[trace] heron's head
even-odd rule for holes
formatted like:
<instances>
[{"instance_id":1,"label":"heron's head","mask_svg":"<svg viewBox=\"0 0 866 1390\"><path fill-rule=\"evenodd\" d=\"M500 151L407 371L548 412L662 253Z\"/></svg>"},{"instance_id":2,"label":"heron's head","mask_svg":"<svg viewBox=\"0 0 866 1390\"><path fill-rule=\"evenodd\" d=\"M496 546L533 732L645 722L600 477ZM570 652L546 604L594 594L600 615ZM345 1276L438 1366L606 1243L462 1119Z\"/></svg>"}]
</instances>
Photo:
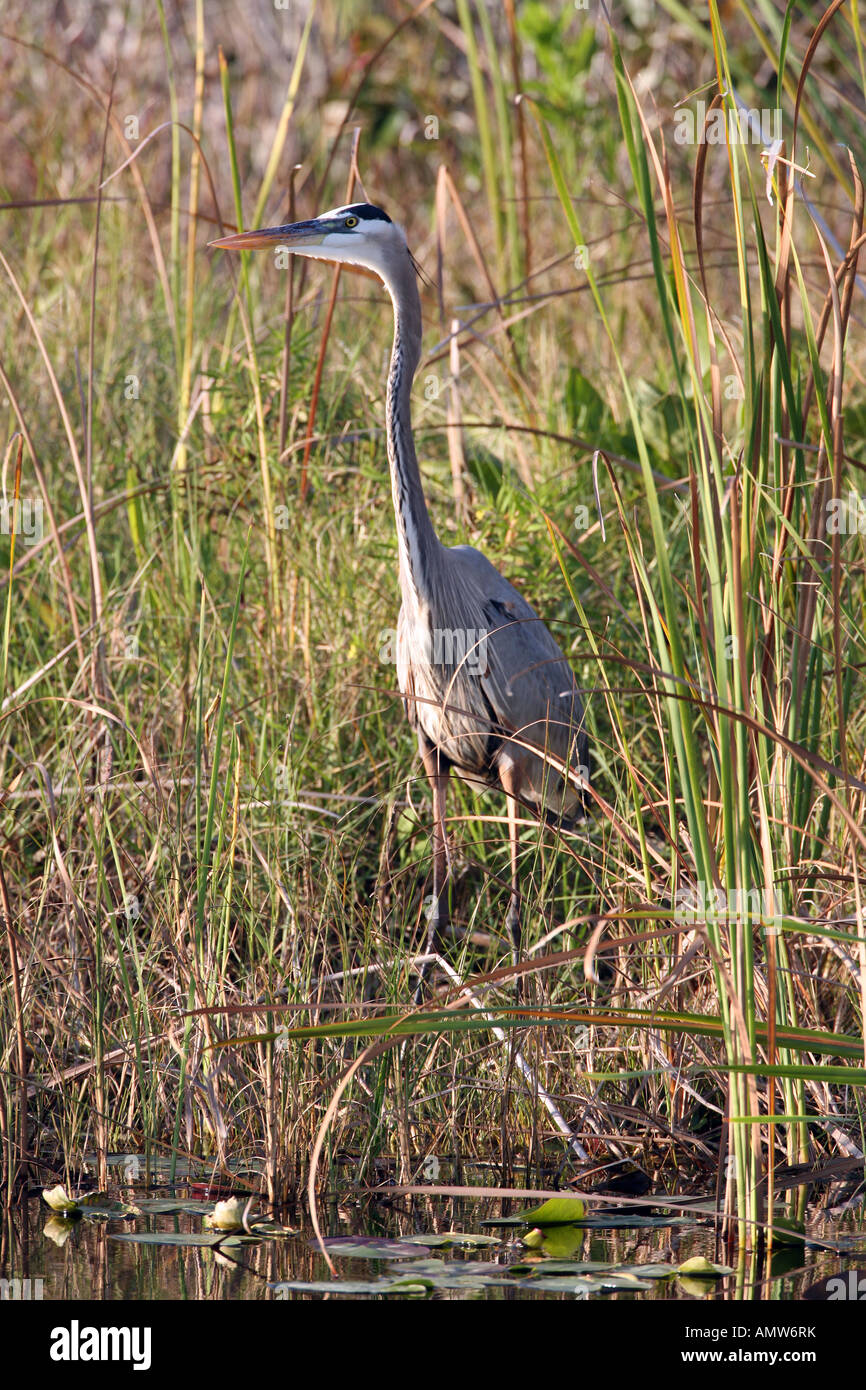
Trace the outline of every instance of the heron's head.
<instances>
[{"instance_id":1,"label":"heron's head","mask_svg":"<svg viewBox=\"0 0 866 1390\"><path fill-rule=\"evenodd\" d=\"M245 232L221 238L210 243L212 247L230 250L251 250L280 246L295 254L357 266L372 272L387 282L396 272L413 264L404 233L382 209L365 203L358 203L331 210L312 220Z\"/></svg>"}]
</instances>

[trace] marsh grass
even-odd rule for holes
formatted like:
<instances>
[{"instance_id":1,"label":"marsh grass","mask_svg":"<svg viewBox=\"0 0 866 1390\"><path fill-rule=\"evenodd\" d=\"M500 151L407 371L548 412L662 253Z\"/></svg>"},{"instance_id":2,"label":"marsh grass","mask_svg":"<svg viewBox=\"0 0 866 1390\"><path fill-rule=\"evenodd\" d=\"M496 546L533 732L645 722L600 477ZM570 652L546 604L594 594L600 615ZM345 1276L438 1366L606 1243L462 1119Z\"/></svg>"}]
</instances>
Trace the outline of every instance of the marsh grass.
<instances>
[{"instance_id":1,"label":"marsh grass","mask_svg":"<svg viewBox=\"0 0 866 1390\"><path fill-rule=\"evenodd\" d=\"M391 316L372 282L346 275L327 318L328 272L297 272L292 295L270 261L240 260L238 274L203 249L230 206L237 226L265 169L252 226L287 159L303 157L298 215L342 201L339 154L305 140L305 73L342 41L308 10L265 152L234 115L244 81L192 5L189 48L165 15L138 36L170 125L138 147L123 134L130 73L84 91L76 186L94 193L106 131L102 202L33 206L41 192L8 180L2 380L9 403L7 462L24 439L21 492L43 505L43 537L4 558L3 877L10 984L4 994L2 1114L6 1183L72 1176L93 1153L104 1181L108 1152L207 1156L218 1170L255 1157L271 1202L297 1190L318 1141L321 1172L411 1179L434 1154L457 1176L470 1157L497 1161L503 1182L571 1174L569 1148L513 1065L518 1046L600 1170L633 1160L662 1185L718 1186L746 1248L773 1208L772 1166L861 1151L864 815L863 532L827 533L828 502L860 490L863 350L859 343L863 80L857 10L837 8L816 42L779 13L673 16L652 41L630 24L568 44L542 5L489 10L461 3L453 26L430 10L392 35L357 19L375 60L355 89L366 189L406 220L415 254L442 281L427 303L429 351L416 381L415 423L432 511L445 542L480 544L548 619L588 693L597 803L585 834L572 838L527 823L522 840L527 996L517 1011L502 929L509 885L504 807L455 788L452 811L456 927L445 953L484 1004L412 1018L413 956L423 945L430 862L428 797L389 661L397 606L393 520L384 463L382 396ZM749 44L756 34L777 78L786 139L767 200L759 146L676 144L671 122L697 71L736 132L740 91L755 105ZM415 110L440 113L441 149L410 124L411 150L376 132L409 54L420 77ZM11 45L15 63L76 93L75 63ZM639 76L658 68L660 37L670 60L653 109ZM794 180L807 132L815 187ZM469 94L478 129L447 119ZM461 377L449 379L456 316ZM41 167L57 153L45 132Z\"/></svg>"}]
</instances>

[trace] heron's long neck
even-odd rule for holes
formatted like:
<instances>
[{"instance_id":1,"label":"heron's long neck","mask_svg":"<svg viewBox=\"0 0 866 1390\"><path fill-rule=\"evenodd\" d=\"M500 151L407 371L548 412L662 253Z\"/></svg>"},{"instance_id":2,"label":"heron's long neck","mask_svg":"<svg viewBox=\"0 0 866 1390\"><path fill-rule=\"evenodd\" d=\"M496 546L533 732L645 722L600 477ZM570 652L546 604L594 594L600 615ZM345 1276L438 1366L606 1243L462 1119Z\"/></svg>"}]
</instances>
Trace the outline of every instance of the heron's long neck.
<instances>
[{"instance_id":1,"label":"heron's long neck","mask_svg":"<svg viewBox=\"0 0 866 1390\"><path fill-rule=\"evenodd\" d=\"M440 547L426 506L413 439L411 421L411 386L421 353L422 329L420 303L413 265L407 254L406 270L387 284L394 306L395 328L386 395L386 424L387 446L398 539L401 588L405 599L425 600L429 596L436 552Z\"/></svg>"}]
</instances>

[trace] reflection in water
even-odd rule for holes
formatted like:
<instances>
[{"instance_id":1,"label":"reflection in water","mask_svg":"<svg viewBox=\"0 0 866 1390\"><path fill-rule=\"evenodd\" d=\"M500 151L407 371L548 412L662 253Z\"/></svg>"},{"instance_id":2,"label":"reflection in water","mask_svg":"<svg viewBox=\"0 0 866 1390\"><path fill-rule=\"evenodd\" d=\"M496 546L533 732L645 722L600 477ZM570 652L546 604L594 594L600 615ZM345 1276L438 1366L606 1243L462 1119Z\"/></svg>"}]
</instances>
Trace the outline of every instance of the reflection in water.
<instances>
[{"instance_id":1,"label":"reflection in water","mask_svg":"<svg viewBox=\"0 0 866 1390\"><path fill-rule=\"evenodd\" d=\"M502 1223L511 1203L432 1198L365 1202L349 1210L332 1203L321 1215L339 1281L348 1281L343 1296L357 1296L384 1280L401 1281L391 1296L450 1298L568 1298L573 1296L654 1299L737 1296L732 1279L710 1281L660 1277L660 1266L678 1266L696 1255L719 1262L711 1225L681 1218L665 1224L611 1229L553 1227L539 1240L524 1226ZM0 1270L4 1297L101 1300L289 1299L319 1297L320 1293L287 1288L289 1281L319 1286L332 1279L323 1255L311 1243L312 1233L301 1221L276 1227L259 1240L235 1233L223 1242L204 1217L216 1200L191 1187L123 1190L110 1195L139 1207L144 1215L126 1221L88 1215L76 1218L52 1211L37 1197L4 1218ZM827 1216L809 1228L811 1238L844 1243L845 1255L812 1247L778 1250L760 1288L740 1291L743 1297L797 1298L815 1282L856 1264L866 1245L862 1212L851 1211L834 1224ZM597 1293L598 1267L613 1264L629 1270L614 1293ZM444 1242L444 1234L453 1230L485 1237L476 1249ZM547 1288L532 1288L525 1275L546 1277ZM149 1244L129 1239L149 1232ZM628 1277L642 1285L629 1290Z\"/></svg>"}]
</instances>

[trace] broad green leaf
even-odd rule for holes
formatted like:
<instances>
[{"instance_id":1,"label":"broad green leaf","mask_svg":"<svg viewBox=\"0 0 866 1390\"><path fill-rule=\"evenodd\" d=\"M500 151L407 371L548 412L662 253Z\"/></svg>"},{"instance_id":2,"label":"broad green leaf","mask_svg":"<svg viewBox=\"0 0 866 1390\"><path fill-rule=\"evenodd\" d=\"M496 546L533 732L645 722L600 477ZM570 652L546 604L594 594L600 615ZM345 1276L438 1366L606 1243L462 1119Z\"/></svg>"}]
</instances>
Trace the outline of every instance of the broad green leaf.
<instances>
[{"instance_id":1,"label":"broad green leaf","mask_svg":"<svg viewBox=\"0 0 866 1390\"><path fill-rule=\"evenodd\" d=\"M496 1237L451 1231L443 1233L429 1233L401 1237L403 1243L419 1246L424 1246L431 1249L452 1247L467 1249L497 1246L503 1243Z\"/></svg>"},{"instance_id":2,"label":"broad green leaf","mask_svg":"<svg viewBox=\"0 0 866 1390\"><path fill-rule=\"evenodd\" d=\"M242 1244L249 1244L249 1238L240 1238L236 1236L224 1237L217 1233L142 1232L111 1234L112 1239L129 1243L159 1246L220 1247L225 1249Z\"/></svg>"},{"instance_id":3,"label":"broad green leaf","mask_svg":"<svg viewBox=\"0 0 866 1390\"><path fill-rule=\"evenodd\" d=\"M394 1239L354 1236L326 1238L322 1243L330 1255L348 1258L379 1259L390 1259L413 1258L428 1252L428 1248L422 1244ZM318 1242L310 1241L310 1246L315 1249L319 1248Z\"/></svg>"},{"instance_id":4,"label":"broad green leaf","mask_svg":"<svg viewBox=\"0 0 866 1390\"><path fill-rule=\"evenodd\" d=\"M678 1273L684 1276L713 1278L722 1277L734 1272L730 1267L713 1264L705 1256L699 1255L690 1258L678 1267Z\"/></svg>"},{"instance_id":5,"label":"broad green leaf","mask_svg":"<svg viewBox=\"0 0 866 1390\"><path fill-rule=\"evenodd\" d=\"M555 1197L535 1207L520 1213L520 1219L527 1224L537 1227L567 1223L571 1224L581 1221L585 1214L585 1204L580 1198Z\"/></svg>"}]
</instances>

